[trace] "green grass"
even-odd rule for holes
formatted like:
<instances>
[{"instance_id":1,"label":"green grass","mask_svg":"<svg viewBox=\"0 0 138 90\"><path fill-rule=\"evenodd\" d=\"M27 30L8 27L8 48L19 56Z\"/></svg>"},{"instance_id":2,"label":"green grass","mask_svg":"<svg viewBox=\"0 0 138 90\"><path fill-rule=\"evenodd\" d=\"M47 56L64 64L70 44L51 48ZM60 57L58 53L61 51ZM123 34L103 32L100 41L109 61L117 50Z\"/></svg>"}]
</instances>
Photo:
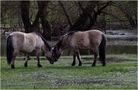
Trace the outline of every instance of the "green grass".
<instances>
[{"instance_id":1,"label":"green grass","mask_svg":"<svg viewBox=\"0 0 138 90\"><path fill-rule=\"evenodd\" d=\"M46 60L42 59L45 57L42 57L41 64L44 66L41 68L37 68L35 59L30 60L27 68L23 67L24 61L21 59L17 58L16 63L15 62L16 69L10 69L10 67L7 63L4 57L1 58L1 88L4 89L52 89L101 89L136 89L137 87L137 56L133 54L125 54L121 55L108 55L107 58L107 66L105 67L104 68L98 60L96 67L92 67L91 64L91 56L82 56L82 61L83 63L81 67L78 66L78 61L76 65L77 66L72 67L71 65L72 61L72 56L63 56L59 59L60 60L53 65L52 65Z\"/></svg>"}]
</instances>

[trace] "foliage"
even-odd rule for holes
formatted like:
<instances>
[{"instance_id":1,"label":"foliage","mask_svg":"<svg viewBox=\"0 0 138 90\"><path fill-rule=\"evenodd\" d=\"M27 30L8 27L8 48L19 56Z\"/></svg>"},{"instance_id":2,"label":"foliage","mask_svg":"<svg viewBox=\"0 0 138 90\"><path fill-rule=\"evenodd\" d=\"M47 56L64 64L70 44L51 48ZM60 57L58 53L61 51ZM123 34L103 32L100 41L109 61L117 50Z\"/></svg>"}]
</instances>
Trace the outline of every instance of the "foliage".
<instances>
[{"instance_id":1,"label":"foliage","mask_svg":"<svg viewBox=\"0 0 138 90\"><path fill-rule=\"evenodd\" d=\"M112 4L103 11L102 13L105 12L104 14L105 14L106 21L109 20L119 20L117 21L124 20L129 20L127 21L131 23L129 24L133 24L134 21L136 24L137 16L137 1L112 1ZM10 2L5 1L1 1L1 21L2 25L9 26L22 26L22 22L20 12L20 2L18 1L8 1ZM68 23L67 16L66 18L65 13L62 8L58 1L50 1L48 5L47 15L47 19L51 25L52 26L52 30L58 29L65 26L65 25L69 25ZM62 1L63 5L69 16L71 23L74 24L79 16L83 13L83 12L80 7L78 3L80 2L76 1ZM38 9L38 5L37 5L36 1L31 1L30 6L30 21L33 22L37 13ZM85 8L89 2L85 1L81 1L82 8ZM103 3L105 3L105 1L101 2L96 5L102 6Z\"/></svg>"},{"instance_id":2,"label":"foliage","mask_svg":"<svg viewBox=\"0 0 138 90\"><path fill-rule=\"evenodd\" d=\"M18 19L20 18L20 13L19 15L20 11L19 6L19 2L13 1L15 2L6 2L2 1L1 4L1 23L4 25L9 26L13 26L17 24L18 22L19 24L18 20L19 21Z\"/></svg>"},{"instance_id":3,"label":"foliage","mask_svg":"<svg viewBox=\"0 0 138 90\"><path fill-rule=\"evenodd\" d=\"M129 2L131 1L125 1L127 2L122 1L121 3L119 2L115 2L113 5L117 7L124 15L127 19L132 27L137 27L137 6L136 8L137 4L137 1Z\"/></svg>"}]
</instances>

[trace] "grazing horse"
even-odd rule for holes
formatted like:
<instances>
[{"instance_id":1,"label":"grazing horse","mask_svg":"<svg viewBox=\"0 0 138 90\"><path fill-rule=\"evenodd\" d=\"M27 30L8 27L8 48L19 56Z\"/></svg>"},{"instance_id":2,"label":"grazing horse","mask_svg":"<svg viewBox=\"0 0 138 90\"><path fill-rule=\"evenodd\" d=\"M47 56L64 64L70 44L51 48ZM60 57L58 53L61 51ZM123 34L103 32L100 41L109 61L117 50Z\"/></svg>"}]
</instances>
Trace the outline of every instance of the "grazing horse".
<instances>
[{"instance_id":1,"label":"grazing horse","mask_svg":"<svg viewBox=\"0 0 138 90\"><path fill-rule=\"evenodd\" d=\"M14 65L15 59L18 53L19 54L21 52L26 53L24 54L28 54L34 52L36 54L37 60L37 65L38 67L42 67L42 65L40 63L39 56L41 52L41 48L45 53L45 55L47 59L48 59L51 64L55 63L54 62L52 58L51 48L44 38L41 35L41 34L34 32L28 33L18 32L14 32L10 34L7 38L7 43L6 47L7 51L7 63L10 64L11 64L11 68L13 68L14 70L15 66ZM27 65L28 59L27 59L24 64L25 67L29 66Z\"/></svg>"},{"instance_id":2,"label":"grazing horse","mask_svg":"<svg viewBox=\"0 0 138 90\"><path fill-rule=\"evenodd\" d=\"M72 65L73 67L76 63L76 55L79 62L79 66L83 65L82 64L81 59L80 61L80 57L79 50L82 49L88 49L93 52L94 56L94 63L93 61L92 66L95 66L97 57L99 53L99 57L101 61L103 66L105 66L106 65L105 60L105 54L106 42L106 38L103 32L102 32L98 30L90 30L86 31L81 31L73 32L73 31L66 34L62 36L58 42L52 49L52 54L54 58L54 61L57 61L64 49L68 48L72 50L73 50L74 54L73 52L73 60Z\"/></svg>"}]
</instances>

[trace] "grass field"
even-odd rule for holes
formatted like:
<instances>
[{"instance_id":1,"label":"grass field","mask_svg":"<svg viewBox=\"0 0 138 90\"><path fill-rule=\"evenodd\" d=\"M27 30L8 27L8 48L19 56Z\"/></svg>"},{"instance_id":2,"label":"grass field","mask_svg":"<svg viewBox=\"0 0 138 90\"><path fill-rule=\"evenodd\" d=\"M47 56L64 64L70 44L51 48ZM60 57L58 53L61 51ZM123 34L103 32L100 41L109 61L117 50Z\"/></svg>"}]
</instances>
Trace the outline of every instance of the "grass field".
<instances>
[{"instance_id":1,"label":"grass field","mask_svg":"<svg viewBox=\"0 0 138 90\"><path fill-rule=\"evenodd\" d=\"M133 54L123 54L121 55L107 55L107 66L103 67L100 62L97 62L97 63L96 67L92 67L91 64L91 56L82 56L82 61L83 63L81 67L77 65L73 67L71 66L72 60L72 56L63 56L59 59L60 60L53 65L52 65L47 61L42 58L41 63L44 66L41 68L37 68L36 63L36 61L32 59L30 60L27 68L23 67L24 62L21 58L17 58L16 63L16 69L10 69L10 66L8 66L6 61L4 57L1 57L1 89L51 89L134 89L132 90L137 89L137 56Z\"/></svg>"}]
</instances>

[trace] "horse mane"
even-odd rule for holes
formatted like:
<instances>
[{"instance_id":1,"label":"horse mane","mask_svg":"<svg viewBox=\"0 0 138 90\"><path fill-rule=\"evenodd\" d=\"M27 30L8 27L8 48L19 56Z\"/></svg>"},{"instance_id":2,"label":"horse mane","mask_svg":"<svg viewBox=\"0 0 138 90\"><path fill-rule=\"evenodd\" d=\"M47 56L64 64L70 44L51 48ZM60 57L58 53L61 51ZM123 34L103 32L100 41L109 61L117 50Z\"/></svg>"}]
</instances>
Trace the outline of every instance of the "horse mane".
<instances>
[{"instance_id":1,"label":"horse mane","mask_svg":"<svg viewBox=\"0 0 138 90\"><path fill-rule=\"evenodd\" d=\"M78 31L71 31L66 33L62 36L67 36L65 35L71 36L76 32Z\"/></svg>"},{"instance_id":2,"label":"horse mane","mask_svg":"<svg viewBox=\"0 0 138 90\"><path fill-rule=\"evenodd\" d=\"M77 31L72 31L68 32L61 36L60 40L59 41L56 45L59 50L59 47L61 47L63 40L63 39L66 35L68 39L69 36L71 36Z\"/></svg>"},{"instance_id":3,"label":"horse mane","mask_svg":"<svg viewBox=\"0 0 138 90\"><path fill-rule=\"evenodd\" d=\"M36 34L40 37L41 37L41 38L45 44L48 48L50 51L51 48L44 37L39 33L37 32L33 32Z\"/></svg>"}]
</instances>

